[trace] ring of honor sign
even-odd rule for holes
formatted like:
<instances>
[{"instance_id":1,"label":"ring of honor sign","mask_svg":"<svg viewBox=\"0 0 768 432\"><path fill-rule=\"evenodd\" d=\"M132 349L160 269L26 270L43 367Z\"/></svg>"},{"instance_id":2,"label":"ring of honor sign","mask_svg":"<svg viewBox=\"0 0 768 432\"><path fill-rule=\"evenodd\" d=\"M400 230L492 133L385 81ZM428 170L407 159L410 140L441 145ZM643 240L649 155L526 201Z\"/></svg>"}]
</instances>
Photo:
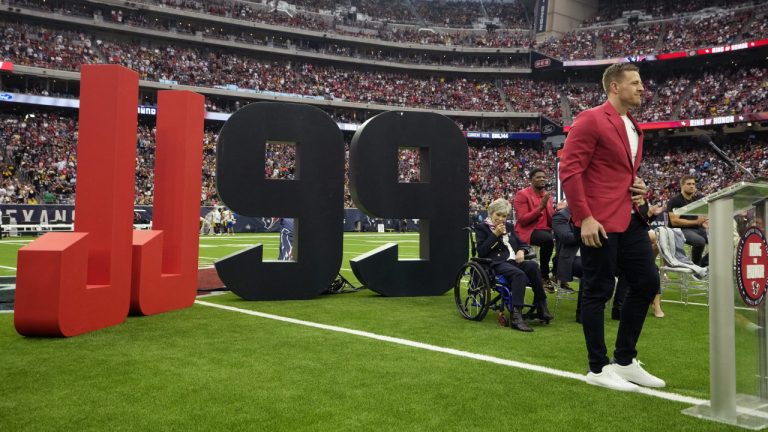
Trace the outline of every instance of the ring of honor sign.
<instances>
[{"instance_id":1,"label":"ring of honor sign","mask_svg":"<svg viewBox=\"0 0 768 432\"><path fill-rule=\"evenodd\" d=\"M746 305L753 307L759 306L765 298L768 279L766 276L766 269L768 266L768 256L766 252L767 247L765 233L757 227L750 227L741 238L737 250L735 269L737 286L742 299Z\"/></svg>"}]
</instances>

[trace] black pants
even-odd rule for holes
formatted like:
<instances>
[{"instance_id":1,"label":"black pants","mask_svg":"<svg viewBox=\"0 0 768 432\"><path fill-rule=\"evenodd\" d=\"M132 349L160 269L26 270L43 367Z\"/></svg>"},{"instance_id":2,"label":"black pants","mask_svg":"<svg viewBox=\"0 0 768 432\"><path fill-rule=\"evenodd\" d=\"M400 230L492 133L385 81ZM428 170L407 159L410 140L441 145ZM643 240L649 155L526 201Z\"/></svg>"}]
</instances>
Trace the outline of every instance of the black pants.
<instances>
[{"instance_id":1,"label":"black pants","mask_svg":"<svg viewBox=\"0 0 768 432\"><path fill-rule=\"evenodd\" d=\"M636 345L641 333L649 305L660 287L659 275L655 267L651 244L647 231L647 226L637 215L633 215L626 231L622 233L608 233L608 239L601 239L603 245L599 248L581 246L581 254L584 276L581 315L587 350L590 370L595 373L600 373L605 365L609 364L604 334L604 311L606 302L610 299L613 293L617 271L621 271L626 277L628 288L622 307L614 354L615 361L621 365L628 365L637 356Z\"/></svg>"},{"instance_id":2,"label":"black pants","mask_svg":"<svg viewBox=\"0 0 768 432\"><path fill-rule=\"evenodd\" d=\"M511 295L512 305L516 307L520 307L524 306L525 287L530 284L534 294L534 303L538 304L542 302L546 302L546 294L544 291L540 273L538 268L535 262L526 260L519 264L513 261L504 261L491 264L495 273L506 277L508 281Z\"/></svg>"},{"instance_id":3,"label":"black pants","mask_svg":"<svg viewBox=\"0 0 768 432\"><path fill-rule=\"evenodd\" d=\"M619 272L618 275L618 279L616 285L616 289L613 300L612 313L616 315L620 315L621 308L623 304L624 300L629 289L629 285L626 277L623 273ZM654 266L657 273L658 271L658 267ZM655 294L660 294L660 286L659 291Z\"/></svg>"},{"instance_id":4,"label":"black pants","mask_svg":"<svg viewBox=\"0 0 768 432\"><path fill-rule=\"evenodd\" d=\"M554 248L554 238L552 232L548 230L534 230L531 235L530 244L540 247L540 268L541 276L545 278L549 278L550 270L550 261L551 261Z\"/></svg>"},{"instance_id":5,"label":"black pants","mask_svg":"<svg viewBox=\"0 0 768 432\"><path fill-rule=\"evenodd\" d=\"M702 258L704 249L708 241L707 231L702 228L683 228L682 230L686 243L692 246L691 253L691 258L694 264L701 266L702 264Z\"/></svg>"},{"instance_id":6,"label":"black pants","mask_svg":"<svg viewBox=\"0 0 768 432\"><path fill-rule=\"evenodd\" d=\"M580 256L576 256L573 262L572 269L572 276L579 279L579 284L577 298L576 315L577 321L581 321L581 311L582 299L584 283L583 272L583 268Z\"/></svg>"}]
</instances>

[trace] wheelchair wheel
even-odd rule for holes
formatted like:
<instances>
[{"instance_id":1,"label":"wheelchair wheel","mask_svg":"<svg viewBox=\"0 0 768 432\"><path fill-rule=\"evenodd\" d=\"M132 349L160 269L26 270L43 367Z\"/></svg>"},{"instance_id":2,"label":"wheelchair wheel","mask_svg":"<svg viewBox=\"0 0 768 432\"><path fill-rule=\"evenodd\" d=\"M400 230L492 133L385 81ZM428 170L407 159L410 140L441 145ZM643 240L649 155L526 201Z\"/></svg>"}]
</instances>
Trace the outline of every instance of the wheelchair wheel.
<instances>
[{"instance_id":1,"label":"wheelchair wheel","mask_svg":"<svg viewBox=\"0 0 768 432\"><path fill-rule=\"evenodd\" d=\"M486 316L490 303L491 287L487 272L481 265L475 262L469 262L463 265L457 276L454 289L455 302L460 313L465 319L480 321Z\"/></svg>"}]
</instances>

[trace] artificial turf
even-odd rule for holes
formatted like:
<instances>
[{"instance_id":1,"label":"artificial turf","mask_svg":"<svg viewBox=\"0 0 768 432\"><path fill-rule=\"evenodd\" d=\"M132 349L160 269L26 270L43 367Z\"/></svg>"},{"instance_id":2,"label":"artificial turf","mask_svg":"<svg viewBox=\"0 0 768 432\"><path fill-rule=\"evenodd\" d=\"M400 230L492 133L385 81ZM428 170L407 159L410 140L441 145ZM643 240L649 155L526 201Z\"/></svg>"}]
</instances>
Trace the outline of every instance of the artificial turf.
<instances>
[{"instance_id":1,"label":"artificial turf","mask_svg":"<svg viewBox=\"0 0 768 432\"><path fill-rule=\"evenodd\" d=\"M445 430L596 431L679 430L708 431L737 429L681 415L688 405L641 394L627 394L597 388L575 380L345 334L257 317L197 304L191 308L148 317L131 317L120 325L68 339L23 338L13 330L13 314L0 314L0 431L33 430L291 430ZM586 356L581 328L574 320L575 303L565 300L558 303L555 320L548 326L535 326L535 333L526 334L499 327L491 315L479 323L460 318L451 292L436 297L384 298L364 289L357 293L323 296L307 301L247 302L230 293L202 299L208 302L385 335L582 374L586 371ZM666 391L701 399L709 398L709 360L707 307L665 303L666 318L657 319L649 315L638 349L647 369L667 380ZM346 260L388 241L401 241L401 258L416 256L416 235L346 235L342 272L351 277ZM221 257L261 240L268 251L276 246L276 236L224 236L201 239L201 257ZM755 381L751 358L739 366L740 391L750 392ZM754 334L739 326L737 333L740 354L754 351ZM609 347L615 335L616 323L608 319L606 329ZM0 246L0 253L16 247L7 242ZM0 261L0 265L15 267L15 261ZM751 321L752 311L737 311Z\"/></svg>"}]
</instances>

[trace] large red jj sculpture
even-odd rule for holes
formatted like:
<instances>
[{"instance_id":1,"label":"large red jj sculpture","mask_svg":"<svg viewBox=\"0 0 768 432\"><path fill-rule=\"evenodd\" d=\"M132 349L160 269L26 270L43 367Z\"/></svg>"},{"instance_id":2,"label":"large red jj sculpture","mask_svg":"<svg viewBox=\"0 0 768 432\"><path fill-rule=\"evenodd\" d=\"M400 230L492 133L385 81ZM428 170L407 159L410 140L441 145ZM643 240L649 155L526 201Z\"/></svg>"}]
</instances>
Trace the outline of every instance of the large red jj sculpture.
<instances>
[{"instance_id":1,"label":"large red jj sculpture","mask_svg":"<svg viewBox=\"0 0 768 432\"><path fill-rule=\"evenodd\" d=\"M154 188L153 231L134 231L133 236L133 263L130 313L145 315L151 315L191 306L196 296L198 283L197 277L199 244L199 209L203 150L204 96L190 92L162 91L158 93L158 104Z\"/></svg>"},{"instance_id":2,"label":"large red jj sculpture","mask_svg":"<svg viewBox=\"0 0 768 432\"><path fill-rule=\"evenodd\" d=\"M81 69L81 95L80 99L75 233L49 233L19 250L14 322L18 333L28 336L73 336L122 323L129 312L148 315L193 305L196 290L198 242L198 211L201 177L204 98L194 93L173 91L159 92L153 231L132 232L136 151L138 75L129 69L114 65L83 65Z\"/></svg>"}]
</instances>

